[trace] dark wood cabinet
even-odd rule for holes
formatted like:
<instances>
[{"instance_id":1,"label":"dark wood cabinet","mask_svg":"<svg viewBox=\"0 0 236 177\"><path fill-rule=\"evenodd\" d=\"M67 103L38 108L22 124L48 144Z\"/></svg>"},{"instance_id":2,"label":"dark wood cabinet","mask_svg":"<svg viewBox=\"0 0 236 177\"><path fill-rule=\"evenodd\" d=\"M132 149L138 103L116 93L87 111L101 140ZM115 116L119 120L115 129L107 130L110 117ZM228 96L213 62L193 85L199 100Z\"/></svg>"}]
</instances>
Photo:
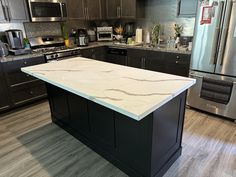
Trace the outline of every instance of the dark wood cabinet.
<instances>
[{"instance_id":1,"label":"dark wood cabinet","mask_svg":"<svg viewBox=\"0 0 236 177\"><path fill-rule=\"evenodd\" d=\"M167 73L176 75L188 77L189 73L189 70L191 55L185 54L183 54L167 53L166 52L164 56L167 60L167 69L166 71Z\"/></svg>"},{"instance_id":2,"label":"dark wood cabinet","mask_svg":"<svg viewBox=\"0 0 236 177\"><path fill-rule=\"evenodd\" d=\"M143 18L145 14L144 13L144 8L145 2L142 0L106 0L107 17L108 19L125 18Z\"/></svg>"},{"instance_id":3,"label":"dark wood cabinet","mask_svg":"<svg viewBox=\"0 0 236 177\"><path fill-rule=\"evenodd\" d=\"M24 22L28 21L28 12L26 2L25 0L1 0L0 3L0 22L13 22L11 21L20 22Z\"/></svg>"},{"instance_id":4,"label":"dark wood cabinet","mask_svg":"<svg viewBox=\"0 0 236 177\"><path fill-rule=\"evenodd\" d=\"M46 89L45 87L45 83L37 79L26 74L21 71L21 68L24 67L40 64L45 63L45 61L44 56L38 56L40 57L36 57L24 59L15 60L7 62L2 62L4 80L6 81L5 86L9 92L10 106L9 108L11 108L25 104L39 99L45 98L47 95Z\"/></svg>"},{"instance_id":5,"label":"dark wood cabinet","mask_svg":"<svg viewBox=\"0 0 236 177\"><path fill-rule=\"evenodd\" d=\"M99 0L86 0L87 18L87 19L92 20L97 20L102 19L102 13L101 11L103 10L101 5L101 1Z\"/></svg>"},{"instance_id":6,"label":"dark wood cabinet","mask_svg":"<svg viewBox=\"0 0 236 177\"><path fill-rule=\"evenodd\" d=\"M82 49L81 48L81 53L82 57L93 59L101 61L105 61L106 55L106 47L94 47L96 48Z\"/></svg>"},{"instance_id":7,"label":"dark wood cabinet","mask_svg":"<svg viewBox=\"0 0 236 177\"><path fill-rule=\"evenodd\" d=\"M146 55L146 51L142 50L132 49L128 49L128 66L130 66L136 68L144 69L145 67L144 63Z\"/></svg>"},{"instance_id":8,"label":"dark wood cabinet","mask_svg":"<svg viewBox=\"0 0 236 177\"><path fill-rule=\"evenodd\" d=\"M102 9L102 5L101 1L103 0L75 0L77 1L71 0L67 0L68 14L69 19L76 19L93 20L97 20L102 19Z\"/></svg>"},{"instance_id":9,"label":"dark wood cabinet","mask_svg":"<svg viewBox=\"0 0 236 177\"><path fill-rule=\"evenodd\" d=\"M180 17L195 17L196 15L197 8L198 4L198 0L178 0L177 3L177 16Z\"/></svg>"},{"instance_id":10,"label":"dark wood cabinet","mask_svg":"<svg viewBox=\"0 0 236 177\"><path fill-rule=\"evenodd\" d=\"M128 66L145 69L153 71L161 72L171 74L188 77L189 73L189 69L191 56L190 54L182 54L167 52L154 51L150 51L138 49L128 49Z\"/></svg>"},{"instance_id":11,"label":"dark wood cabinet","mask_svg":"<svg viewBox=\"0 0 236 177\"><path fill-rule=\"evenodd\" d=\"M67 0L68 16L69 19L84 19L86 18L85 13L85 9L84 0Z\"/></svg>"},{"instance_id":12,"label":"dark wood cabinet","mask_svg":"<svg viewBox=\"0 0 236 177\"><path fill-rule=\"evenodd\" d=\"M2 66L0 62L0 111L2 111L8 109L10 106L10 101L9 92L8 92L4 76Z\"/></svg>"},{"instance_id":13,"label":"dark wood cabinet","mask_svg":"<svg viewBox=\"0 0 236 177\"><path fill-rule=\"evenodd\" d=\"M91 131L95 138L95 141L97 141L102 144L106 147L106 146L110 147L114 147L115 143L115 138L114 136L115 132L114 128L115 124L114 114L112 110L109 109L92 102L88 102L89 118L91 126Z\"/></svg>"},{"instance_id":14,"label":"dark wood cabinet","mask_svg":"<svg viewBox=\"0 0 236 177\"><path fill-rule=\"evenodd\" d=\"M68 101L67 99L68 93L58 87L50 86L52 85L47 84L47 89L48 93L50 96L50 106L52 114L52 118L56 120L58 120L68 125L69 123L69 119L70 115L69 112Z\"/></svg>"},{"instance_id":15,"label":"dark wood cabinet","mask_svg":"<svg viewBox=\"0 0 236 177\"><path fill-rule=\"evenodd\" d=\"M148 50L147 55L145 59L145 69L153 71L162 72L164 72L164 74L167 70L167 61L168 59L164 57L165 52L153 51L149 51Z\"/></svg>"},{"instance_id":16,"label":"dark wood cabinet","mask_svg":"<svg viewBox=\"0 0 236 177\"><path fill-rule=\"evenodd\" d=\"M68 94L68 103L70 114L70 123L69 123L72 128L77 131L85 135L90 131L89 120L88 115L87 104L87 100L77 96L73 94Z\"/></svg>"}]
</instances>

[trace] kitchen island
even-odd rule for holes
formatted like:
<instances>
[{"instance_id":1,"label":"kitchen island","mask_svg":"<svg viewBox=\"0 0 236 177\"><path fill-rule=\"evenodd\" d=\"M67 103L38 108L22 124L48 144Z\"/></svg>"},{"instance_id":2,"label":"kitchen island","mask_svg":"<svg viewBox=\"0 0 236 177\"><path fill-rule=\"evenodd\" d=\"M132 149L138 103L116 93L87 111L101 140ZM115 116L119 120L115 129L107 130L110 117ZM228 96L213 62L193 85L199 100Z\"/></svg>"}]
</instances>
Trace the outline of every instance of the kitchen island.
<instances>
[{"instance_id":1,"label":"kitchen island","mask_svg":"<svg viewBox=\"0 0 236 177\"><path fill-rule=\"evenodd\" d=\"M78 57L76 58L24 68L22 68L22 71L46 82L53 122L54 122L105 158L132 177L157 177L162 176L181 154L181 146L184 120L186 97L187 89L195 84L195 80L188 78L123 66Z\"/></svg>"}]
</instances>

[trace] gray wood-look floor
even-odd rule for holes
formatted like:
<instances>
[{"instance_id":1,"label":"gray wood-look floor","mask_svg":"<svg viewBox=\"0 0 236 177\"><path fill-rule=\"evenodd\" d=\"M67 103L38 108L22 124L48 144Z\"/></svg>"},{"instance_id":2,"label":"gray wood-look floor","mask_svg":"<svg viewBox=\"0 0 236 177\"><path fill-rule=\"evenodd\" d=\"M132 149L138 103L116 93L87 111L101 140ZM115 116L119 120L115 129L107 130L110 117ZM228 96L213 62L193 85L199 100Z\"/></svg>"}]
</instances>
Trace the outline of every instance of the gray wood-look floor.
<instances>
[{"instance_id":1,"label":"gray wood-look floor","mask_svg":"<svg viewBox=\"0 0 236 177\"><path fill-rule=\"evenodd\" d=\"M74 138L56 125L51 122L49 107L47 101L42 103L13 112L5 115L1 115L0 120L0 177L26 177L30 176L37 177L128 177L122 172L103 158ZM183 138L183 151L182 155L172 166L165 175L166 177L236 177L236 126L234 123L220 119L201 113L191 110L187 110Z\"/></svg>"}]
</instances>

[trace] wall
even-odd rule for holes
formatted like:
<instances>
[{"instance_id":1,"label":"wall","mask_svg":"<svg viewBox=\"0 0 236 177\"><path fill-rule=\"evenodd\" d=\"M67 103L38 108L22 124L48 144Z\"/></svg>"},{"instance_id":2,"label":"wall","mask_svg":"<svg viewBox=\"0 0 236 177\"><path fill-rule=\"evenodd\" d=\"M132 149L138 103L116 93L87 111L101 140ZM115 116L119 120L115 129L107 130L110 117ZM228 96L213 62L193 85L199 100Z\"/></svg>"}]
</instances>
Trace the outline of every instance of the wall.
<instances>
[{"instance_id":1,"label":"wall","mask_svg":"<svg viewBox=\"0 0 236 177\"><path fill-rule=\"evenodd\" d=\"M138 20L137 22L138 26L142 26L145 29L150 31L153 22L159 21L163 26L164 30L163 30L164 35L169 35L173 36L174 32L173 27L175 23L183 25L184 27L183 35L188 35L192 36L194 31L194 28L195 18L178 18L176 17L177 11L177 0L146 0L147 4L145 11L146 11L146 18L143 20Z\"/></svg>"}]
</instances>

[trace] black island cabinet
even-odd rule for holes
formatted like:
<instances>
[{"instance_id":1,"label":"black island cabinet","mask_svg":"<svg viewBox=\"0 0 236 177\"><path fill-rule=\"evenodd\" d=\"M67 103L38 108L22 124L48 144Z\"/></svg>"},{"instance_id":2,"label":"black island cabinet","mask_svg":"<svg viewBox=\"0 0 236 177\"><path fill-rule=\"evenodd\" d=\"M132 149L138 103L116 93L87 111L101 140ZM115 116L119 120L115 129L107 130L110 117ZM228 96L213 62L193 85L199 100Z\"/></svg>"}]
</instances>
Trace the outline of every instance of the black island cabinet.
<instances>
[{"instance_id":1,"label":"black island cabinet","mask_svg":"<svg viewBox=\"0 0 236 177\"><path fill-rule=\"evenodd\" d=\"M185 109L186 95L186 91L185 91L150 114L141 120L138 121L91 101L53 85L47 83L47 87L53 122L60 126L89 147L119 168L131 177L162 177L169 168L181 154L181 147L183 128Z\"/></svg>"}]
</instances>

